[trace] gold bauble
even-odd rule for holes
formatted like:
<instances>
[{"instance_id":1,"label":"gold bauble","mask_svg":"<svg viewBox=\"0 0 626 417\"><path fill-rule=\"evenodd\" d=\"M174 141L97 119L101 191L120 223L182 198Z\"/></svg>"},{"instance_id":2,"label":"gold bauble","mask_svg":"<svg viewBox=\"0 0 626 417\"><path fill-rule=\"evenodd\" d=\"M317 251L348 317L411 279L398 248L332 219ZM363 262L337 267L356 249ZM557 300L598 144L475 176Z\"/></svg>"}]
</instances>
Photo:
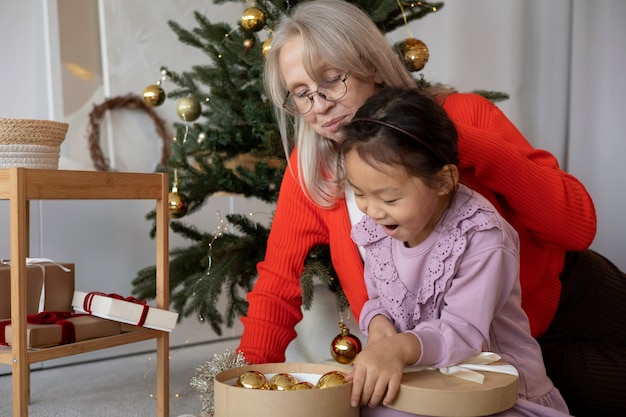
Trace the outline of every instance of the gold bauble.
<instances>
[{"instance_id":1,"label":"gold bauble","mask_svg":"<svg viewBox=\"0 0 626 417\"><path fill-rule=\"evenodd\" d=\"M246 39L243 41L243 45L246 50L251 50L255 43L255 40L252 38L248 38L250 39Z\"/></svg>"},{"instance_id":2,"label":"gold bauble","mask_svg":"<svg viewBox=\"0 0 626 417\"><path fill-rule=\"evenodd\" d=\"M270 378L269 383L269 389L276 391L286 391L291 389L294 385L298 383L296 378L290 374L286 373L278 373Z\"/></svg>"},{"instance_id":3,"label":"gold bauble","mask_svg":"<svg viewBox=\"0 0 626 417\"><path fill-rule=\"evenodd\" d=\"M347 375L341 371L330 371L321 376L316 385L315 388L320 389L324 389L342 385L347 383L346 378Z\"/></svg>"},{"instance_id":4,"label":"gold bauble","mask_svg":"<svg viewBox=\"0 0 626 417\"><path fill-rule=\"evenodd\" d=\"M166 95L163 89L157 84L153 84L146 87L143 92L143 98L146 104L153 106L160 106L165 101Z\"/></svg>"},{"instance_id":5,"label":"gold bauble","mask_svg":"<svg viewBox=\"0 0 626 417\"><path fill-rule=\"evenodd\" d=\"M353 362L357 355L361 350L361 343L357 336L350 333L348 328L342 323L338 323L342 333L336 336L331 343L331 355L336 361L342 364L349 364Z\"/></svg>"},{"instance_id":6,"label":"gold bauble","mask_svg":"<svg viewBox=\"0 0 626 417\"><path fill-rule=\"evenodd\" d=\"M429 51L425 43L420 40L412 38L404 40L404 45L402 49L405 64L410 71L414 72L419 71L424 68L429 58Z\"/></svg>"},{"instance_id":7,"label":"gold bauble","mask_svg":"<svg viewBox=\"0 0 626 417\"><path fill-rule=\"evenodd\" d=\"M176 111L179 117L184 121L193 121L197 119L201 113L201 108L200 104L196 98L192 96L188 96L180 99L177 104Z\"/></svg>"},{"instance_id":8,"label":"gold bauble","mask_svg":"<svg viewBox=\"0 0 626 417\"><path fill-rule=\"evenodd\" d=\"M258 8L253 6L246 9L243 13L241 20L242 27L248 31L257 32L264 28L265 24L266 17L264 12Z\"/></svg>"},{"instance_id":9,"label":"gold bauble","mask_svg":"<svg viewBox=\"0 0 626 417\"><path fill-rule=\"evenodd\" d=\"M254 370L250 370L245 372L240 375L236 382L237 386L249 389L266 390L269 388L268 381L266 377L263 373Z\"/></svg>"},{"instance_id":10,"label":"gold bauble","mask_svg":"<svg viewBox=\"0 0 626 417\"><path fill-rule=\"evenodd\" d=\"M262 47L262 52L263 56L266 56L269 52L271 48L271 38L268 38L263 42Z\"/></svg>"},{"instance_id":11,"label":"gold bauble","mask_svg":"<svg viewBox=\"0 0 626 417\"><path fill-rule=\"evenodd\" d=\"M187 198L182 194L174 187L170 193L168 194L169 210L170 217L177 219L182 217L186 215L188 211L188 205Z\"/></svg>"},{"instance_id":12,"label":"gold bauble","mask_svg":"<svg viewBox=\"0 0 626 417\"><path fill-rule=\"evenodd\" d=\"M303 390L314 389L315 387L312 383L304 381L303 382L299 382L293 385L290 389L290 391Z\"/></svg>"}]
</instances>

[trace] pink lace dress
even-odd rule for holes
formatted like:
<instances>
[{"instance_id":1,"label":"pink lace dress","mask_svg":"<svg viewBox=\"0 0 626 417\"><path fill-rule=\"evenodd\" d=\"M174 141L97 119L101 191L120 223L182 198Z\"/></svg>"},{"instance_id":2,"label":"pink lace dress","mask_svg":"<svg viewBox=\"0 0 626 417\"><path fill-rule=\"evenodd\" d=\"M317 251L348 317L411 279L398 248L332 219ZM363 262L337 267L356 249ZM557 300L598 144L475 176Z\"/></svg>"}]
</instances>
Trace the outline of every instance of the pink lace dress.
<instances>
[{"instance_id":1,"label":"pink lace dress","mask_svg":"<svg viewBox=\"0 0 626 417\"><path fill-rule=\"evenodd\" d=\"M365 277L369 298L364 306L359 321L360 328L366 335L369 323L374 316L381 314L389 318L399 332L412 332L422 343L422 355L415 365L438 367L455 365L483 351L498 353L503 359L517 368L519 373L519 399L513 408L499 415L504 416L560 416L569 415L567 407L560 394L546 375L539 346L531 335L527 317L521 307L521 292L519 282L519 240L516 232L480 194L460 185L452 205L430 236L418 246L409 249L401 242L391 238L367 215L352 229L352 239L366 250ZM363 409L361 416L403 416L408 414L382 407Z\"/></svg>"}]
</instances>

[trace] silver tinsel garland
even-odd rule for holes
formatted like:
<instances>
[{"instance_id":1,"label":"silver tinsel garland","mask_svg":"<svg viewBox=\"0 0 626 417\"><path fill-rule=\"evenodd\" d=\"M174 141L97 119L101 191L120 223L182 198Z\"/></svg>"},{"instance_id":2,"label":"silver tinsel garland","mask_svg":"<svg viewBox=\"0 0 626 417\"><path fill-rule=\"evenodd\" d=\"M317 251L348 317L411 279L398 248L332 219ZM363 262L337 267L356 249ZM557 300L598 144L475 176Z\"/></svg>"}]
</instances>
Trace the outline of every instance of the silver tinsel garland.
<instances>
[{"instance_id":1,"label":"silver tinsel garland","mask_svg":"<svg viewBox=\"0 0 626 417\"><path fill-rule=\"evenodd\" d=\"M202 417L214 416L214 377L221 372L234 368L248 365L243 352L233 352L227 350L220 354L214 354L213 359L209 360L195 370L195 376L191 378L190 385L199 392L202 399Z\"/></svg>"}]
</instances>

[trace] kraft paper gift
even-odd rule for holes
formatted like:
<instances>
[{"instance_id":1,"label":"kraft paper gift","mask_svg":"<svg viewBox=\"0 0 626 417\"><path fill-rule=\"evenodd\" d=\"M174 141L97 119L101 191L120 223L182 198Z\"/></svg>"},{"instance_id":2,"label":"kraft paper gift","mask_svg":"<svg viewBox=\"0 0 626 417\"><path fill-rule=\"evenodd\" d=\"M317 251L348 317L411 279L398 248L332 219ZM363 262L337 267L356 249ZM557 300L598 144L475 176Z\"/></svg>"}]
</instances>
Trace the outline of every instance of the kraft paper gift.
<instances>
[{"instance_id":1,"label":"kraft paper gift","mask_svg":"<svg viewBox=\"0 0 626 417\"><path fill-rule=\"evenodd\" d=\"M58 263L48 259L40 258L26 258L27 314L35 314L45 311L72 311L71 303L74 290L74 282L75 276L73 263ZM8 319L11 315L11 285L10 262L3 259L0 263L0 319Z\"/></svg>"},{"instance_id":2,"label":"kraft paper gift","mask_svg":"<svg viewBox=\"0 0 626 417\"><path fill-rule=\"evenodd\" d=\"M42 348L120 334L121 330L120 323L87 315L79 315L63 312L43 312L36 315L27 316L27 348ZM0 322L0 331L4 331L0 338L0 344L6 344L11 345L12 341L13 331L9 321Z\"/></svg>"}]
</instances>

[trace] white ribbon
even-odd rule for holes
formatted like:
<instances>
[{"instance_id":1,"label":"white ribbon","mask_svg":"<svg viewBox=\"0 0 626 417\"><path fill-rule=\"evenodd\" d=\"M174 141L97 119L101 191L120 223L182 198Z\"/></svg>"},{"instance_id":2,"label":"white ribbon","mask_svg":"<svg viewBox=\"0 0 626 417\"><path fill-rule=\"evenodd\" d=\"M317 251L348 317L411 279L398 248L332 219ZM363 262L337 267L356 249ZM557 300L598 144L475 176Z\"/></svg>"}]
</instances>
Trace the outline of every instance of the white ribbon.
<instances>
[{"instance_id":1,"label":"white ribbon","mask_svg":"<svg viewBox=\"0 0 626 417\"><path fill-rule=\"evenodd\" d=\"M45 302L45 267L39 264L47 263L51 263L59 267L65 272L70 272L70 269L50 259L44 258L26 258L26 265L35 265L39 266L42 271L42 284L38 309L38 313L44 312ZM10 265L10 260L2 259L4 260L0 260L0 263L6 265Z\"/></svg>"},{"instance_id":2,"label":"white ribbon","mask_svg":"<svg viewBox=\"0 0 626 417\"><path fill-rule=\"evenodd\" d=\"M457 377L471 382L475 382L481 384L484 382L484 375L477 371L481 371L503 373L518 376L518 371L513 365L505 364L491 365L502 359L498 354L490 352L482 352L478 355L468 359L466 361L453 366L439 368L425 367L410 367L405 369L405 372L417 372L425 369L432 370L438 369L442 374Z\"/></svg>"}]
</instances>

